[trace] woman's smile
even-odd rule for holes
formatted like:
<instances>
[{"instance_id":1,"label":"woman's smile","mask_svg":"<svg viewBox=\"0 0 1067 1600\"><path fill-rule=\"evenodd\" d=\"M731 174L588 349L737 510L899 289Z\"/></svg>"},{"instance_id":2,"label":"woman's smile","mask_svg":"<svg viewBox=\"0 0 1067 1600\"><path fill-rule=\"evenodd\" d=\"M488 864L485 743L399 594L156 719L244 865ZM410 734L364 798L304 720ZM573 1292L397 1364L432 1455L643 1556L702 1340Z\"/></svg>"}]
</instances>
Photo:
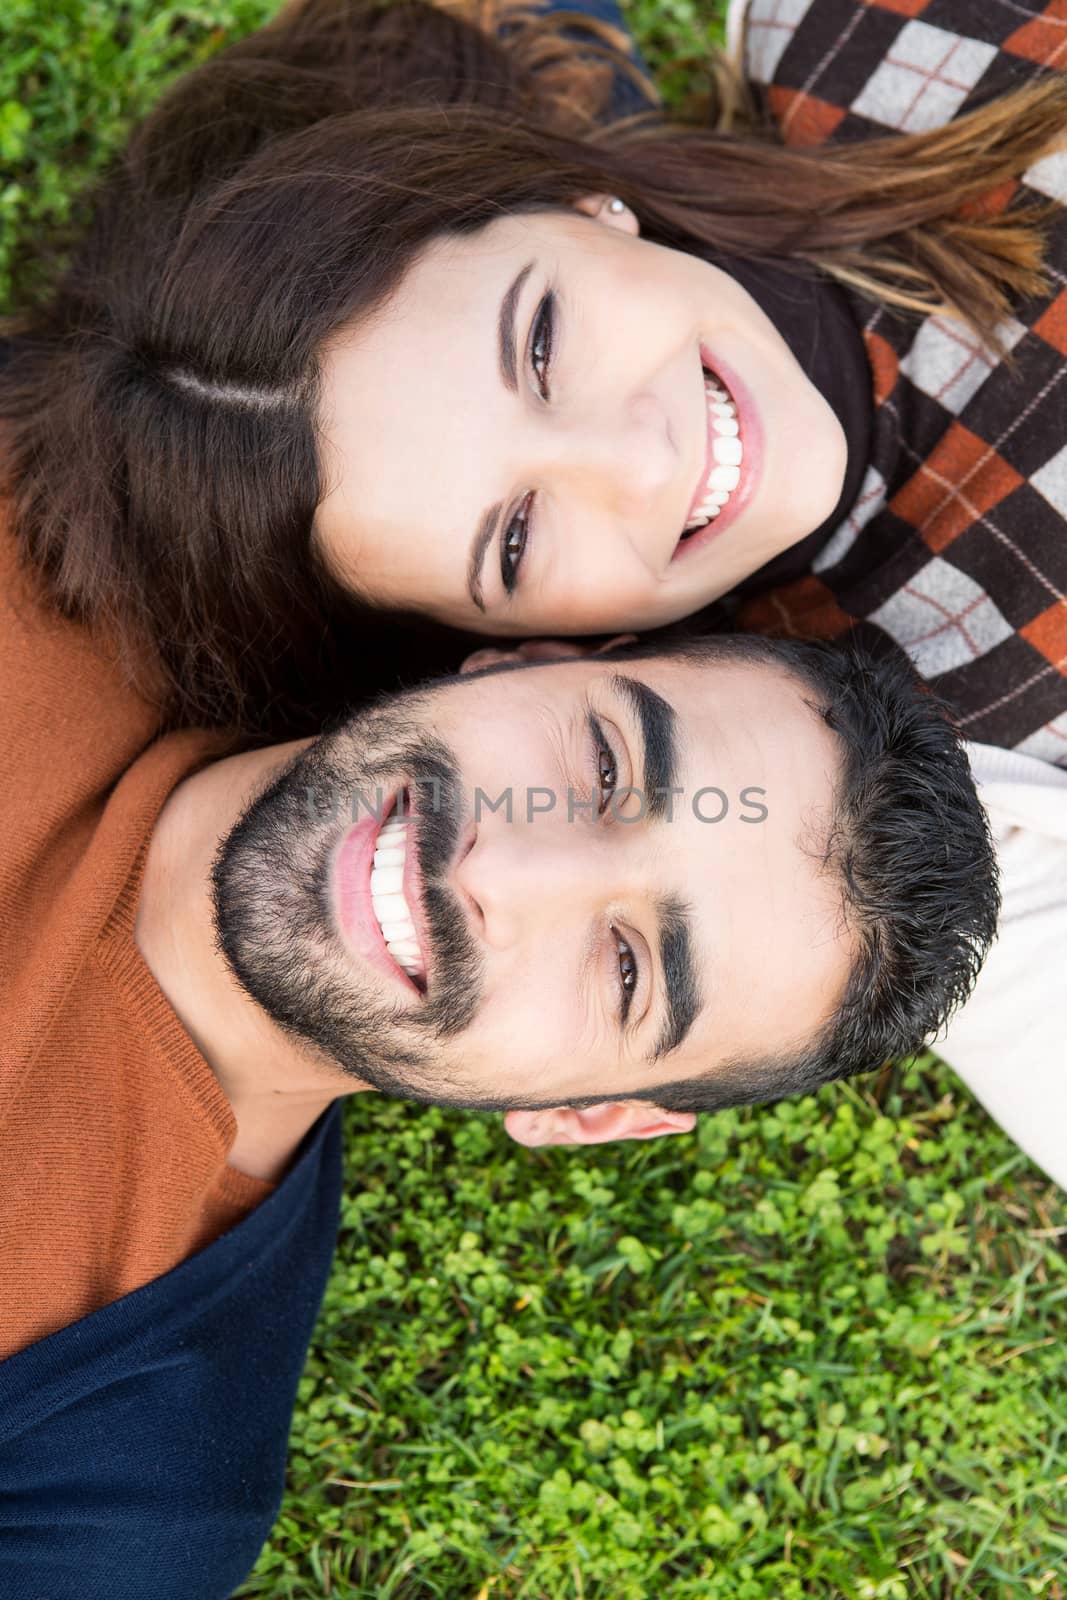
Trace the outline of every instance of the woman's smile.
<instances>
[{"instance_id":1,"label":"woman's smile","mask_svg":"<svg viewBox=\"0 0 1067 1600\"><path fill-rule=\"evenodd\" d=\"M713 374L705 370L704 377L708 436L708 452L682 537L683 541L689 539L693 533L719 517L740 485L744 455L744 442L740 435L737 407L730 394Z\"/></svg>"},{"instance_id":2,"label":"woman's smile","mask_svg":"<svg viewBox=\"0 0 1067 1600\"><path fill-rule=\"evenodd\" d=\"M676 560L694 555L733 525L742 516L758 490L762 455L762 439L758 412L741 379L732 372L726 377L721 360L717 364L704 346L701 355L707 413L708 447L704 473L696 489L688 522L671 559Z\"/></svg>"}]
</instances>

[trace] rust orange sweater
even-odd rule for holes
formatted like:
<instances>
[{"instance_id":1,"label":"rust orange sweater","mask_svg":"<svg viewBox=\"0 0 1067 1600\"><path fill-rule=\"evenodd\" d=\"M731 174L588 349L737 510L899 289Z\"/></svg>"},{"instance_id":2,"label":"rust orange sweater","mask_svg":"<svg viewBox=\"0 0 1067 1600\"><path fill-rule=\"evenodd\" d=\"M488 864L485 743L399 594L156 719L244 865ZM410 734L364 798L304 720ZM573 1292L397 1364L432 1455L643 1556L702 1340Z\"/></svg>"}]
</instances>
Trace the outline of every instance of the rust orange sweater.
<instances>
[{"instance_id":1,"label":"rust orange sweater","mask_svg":"<svg viewBox=\"0 0 1067 1600\"><path fill-rule=\"evenodd\" d=\"M132 933L145 848L163 801L181 779L222 749L218 736L191 731L157 738L155 712L124 685L116 666L93 648L83 630L46 612L17 568L9 535L0 533L0 1234L0 1358L133 1290L170 1269L239 1220L274 1188L226 1165L236 1126L227 1099L138 954Z\"/></svg>"}]
</instances>

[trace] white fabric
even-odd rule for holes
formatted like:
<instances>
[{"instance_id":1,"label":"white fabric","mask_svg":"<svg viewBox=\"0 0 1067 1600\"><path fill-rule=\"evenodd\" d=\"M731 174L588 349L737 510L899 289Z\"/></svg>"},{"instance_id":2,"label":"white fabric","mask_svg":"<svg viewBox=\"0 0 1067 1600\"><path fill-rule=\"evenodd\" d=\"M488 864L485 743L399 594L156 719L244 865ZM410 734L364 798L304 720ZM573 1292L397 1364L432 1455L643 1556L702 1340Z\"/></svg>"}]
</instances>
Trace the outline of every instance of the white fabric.
<instances>
[{"instance_id":1,"label":"white fabric","mask_svg":"<svg viewBox=\"0 0 1067 1600\"><path fill-rule=\"evenodd\" d=\"M1067 771L1016 752L970 743L968 751L980 795L991 824L1000 864L1003 907L998 936L970 999L934 1047L1014 1141L1062 1187L1067 1189Z\"/></svg>"},{"instance_id":2,"label":"white fabric","mask_svg":"<svg viewBox=\"0 0 1067 1600\"><path fill-rule=\"evenodd\" d=\"M739 69L743 66L742 58L744 18L749 0L729 0L725 24L725 52L730 61Z\"/></svg>"}]
</instances>

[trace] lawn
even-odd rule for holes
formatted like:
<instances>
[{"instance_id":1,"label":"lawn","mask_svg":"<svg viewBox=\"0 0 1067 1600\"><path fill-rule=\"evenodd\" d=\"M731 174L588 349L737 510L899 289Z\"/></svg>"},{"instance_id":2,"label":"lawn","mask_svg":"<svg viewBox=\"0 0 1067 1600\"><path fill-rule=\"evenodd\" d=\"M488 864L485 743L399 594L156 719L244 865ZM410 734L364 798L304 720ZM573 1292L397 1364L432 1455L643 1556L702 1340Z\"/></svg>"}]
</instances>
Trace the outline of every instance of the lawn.
<instances>
[{"instance_id":1,"label":"lawn","mask_svg":"<svg viewBox=\"0 0 1067 1600\"><path fill-rule=\"evenodd\" d=\"M294 1419L289 1487L278 1526L241 1596L405 1600L909 1600L913 1597L1065 1598L1067 1563L1067 1273L1064 1198L995 1128L948 1070L931 1060L773 1109L705 1117L695 1137L583 1152L524 1152L510 1145L495 1118L428 1112L364 1097L348 1106L348 1184L340 1248ZM155 6L143 0L4 0L0 36L0 305L33 276L32 256L129 123L172 76L271 13L271 0ZM633 0L630 11L645 49L673 94L717 25L714 8L695 0Z\"/></svg>"}]
</instances>

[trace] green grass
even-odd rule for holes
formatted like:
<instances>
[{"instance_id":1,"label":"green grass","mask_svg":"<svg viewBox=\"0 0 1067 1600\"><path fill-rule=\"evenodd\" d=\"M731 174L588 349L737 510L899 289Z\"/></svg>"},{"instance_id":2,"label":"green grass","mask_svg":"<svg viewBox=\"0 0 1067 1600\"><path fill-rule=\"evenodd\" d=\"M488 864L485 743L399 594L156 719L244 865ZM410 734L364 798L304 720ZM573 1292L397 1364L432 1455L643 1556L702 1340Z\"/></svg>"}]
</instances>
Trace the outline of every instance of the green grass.
<instances>
[{"instance_id":1,"label":"green grass","mask_svg":"<svg viewBox=\"0 0 1067 1600\"><path fill-rule=\"evenodd\" d=\"M0 311L10 304L15 288L31 285L42 240L68 224L72 201L115 149L131 120L144 111L176 75L203 60L227 40L252 29L277 12L279 0L204 0L204 4L160 4L151 0L5 0L0 8ZM688 65L698 62L719 33L719 5L701 0L623 0L651 61L662 68L662 86L669 101L683 97Z\"/></svg>"},{"instance_id":2,"label":"green grass","mask_svg":"<svg viewBox=\"0 0 1067 1600\"><path fill-rule=\"evenodd\" d=\"M704 1118L696 1137L585 1152L520 1152L492 1119L422 1111L365 1097L348 1107L348 1191L340 1249L294 1419L288 1494L276 1531L241 1595L273 1600L647 1600L969 1600L1064 1599L1067 1564L1067 1224L1060 1192L1030 1166L940 1064L928 1062L873 1085L839 1088L775 1109ZM129 124L173 75L272 12L273 0L158 6L143 0L6 0L0 18L0 308L16 278L32 282L32 258ZM686 0L631 0L630 15L671 96L684 93L688 69L717 27L715 9Z\"/></svg>"},{"instance_id":3,"label":"green grass","mask_svg":"<svg viewBox=\"0 0 1067 1600\"><path fill-rule=\"evenodd\" d=\"M5 0L0 7L0 311L10 302L14 287L33 281L32 260L42 241L67 224L72 201L115 149L131 120L148 108L175 75L204 59L230 37L253 28L278 10L277 0L227 0L222 4L158 4L148 0Z\"/></svg>"},{"instance_id":4,"label":"green grass","mask_svg":"<svg viewBox=\"0 0 1067 1600\"><path fill-rule=\"evenodd\" d=\"M278 1527L243 1595L468 1600L808 1600L812 1597L1060 1597L1067 1563L1067 1417L1063 1344L1067 1282L1061 1200L938 1065L889 1075L879 1105L867 1087L831 1087L815 1099L703 1119L697 1137L585 1152L517 1152L492 1120L364 1100L348 1107L349 1182L341 1244L294 1426L289 1495Z\"/></svg>"}]
</instances>

